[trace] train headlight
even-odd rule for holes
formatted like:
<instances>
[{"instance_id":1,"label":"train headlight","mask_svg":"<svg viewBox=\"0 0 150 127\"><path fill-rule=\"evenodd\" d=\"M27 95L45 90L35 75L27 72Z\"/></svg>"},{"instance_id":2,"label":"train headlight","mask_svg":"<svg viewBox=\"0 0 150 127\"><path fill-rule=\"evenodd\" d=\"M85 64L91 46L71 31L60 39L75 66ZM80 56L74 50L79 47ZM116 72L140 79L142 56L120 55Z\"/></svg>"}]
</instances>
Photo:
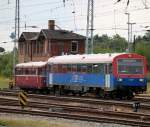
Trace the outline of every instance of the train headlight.
<instances>
[{"instance_id":1,"label":"train headlight","mask_svg":"<svg viewBox=\"0 0 150 127\"><path fill-rule=\"evenodd\" d=\"M143 82L145 80L143 79L139 79L139 81Z\"/></svg>"},{"instance_id":2,"label":"train headlight","mask_svg":"<svg viewBox=\"0 0 150 127\"><path fill-rule=\"evenodd\" d=\"M121 82L122 80L122 78L119 78L118 81Z\"/></svg>"}]
</instances>

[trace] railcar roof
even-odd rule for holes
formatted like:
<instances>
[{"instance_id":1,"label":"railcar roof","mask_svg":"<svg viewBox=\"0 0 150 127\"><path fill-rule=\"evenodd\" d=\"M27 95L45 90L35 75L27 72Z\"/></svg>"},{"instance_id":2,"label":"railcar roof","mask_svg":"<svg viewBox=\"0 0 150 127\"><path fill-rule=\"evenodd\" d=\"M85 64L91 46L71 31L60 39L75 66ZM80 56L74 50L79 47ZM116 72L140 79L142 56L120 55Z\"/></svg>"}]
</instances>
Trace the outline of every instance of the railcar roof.
<instances>
[{"instance_id":1,"label":"railcar roof","mask_svg":"<svg viewBox=\"0 0 150 127\"><path fill-rule=\"evenodd\" d=\"M35 62L21 63L16 65L16 67L23 67L21 68L26 67L41 67L46 65L47 63L48 62L44 62L40 61L42 62Z\"/></svg>"},{"instance_id":2,"label":"railcar roof","mask_svg":"<svg viewBox=\"0 0 150 127\"><path fill-rule=\"evenodd\" d=\"M49 58L48 63L49 64L75 64L80 63L78 64L87 63L111 63L114 57L119 56L117 55L126 54L124 53L108 53L104 54L92 54L76 55L66 55L53 57Z\"/></svg>"}]
</instances>

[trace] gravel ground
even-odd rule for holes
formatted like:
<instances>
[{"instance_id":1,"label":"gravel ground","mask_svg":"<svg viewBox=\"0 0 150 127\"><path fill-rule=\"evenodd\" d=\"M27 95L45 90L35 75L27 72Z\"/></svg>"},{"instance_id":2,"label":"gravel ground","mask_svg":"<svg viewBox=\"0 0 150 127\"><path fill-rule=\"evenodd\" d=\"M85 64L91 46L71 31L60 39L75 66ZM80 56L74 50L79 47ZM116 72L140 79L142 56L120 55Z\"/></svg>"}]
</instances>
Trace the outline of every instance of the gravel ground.
<instances>
[{"instance_id":1,"label":"gravel ground","mask_svg":"<svg viewBox=\"0 0 150 127\"><path fill-rule=\"evenodd\" d=\"M4 113L0 113L0 118L5 119L21 120L36 120L34 121L42 120L47 121L51 126L51 124L53 125L57 123L59 125L63 125L59 127L65 127L63 126L68 127L130 127L132 126L122 125L117 124L103 123L87 122L86 121L70 120L59 118L54 118L46 117L36 116L26 115L10 114Z\"/></svg>"}]
</instances>

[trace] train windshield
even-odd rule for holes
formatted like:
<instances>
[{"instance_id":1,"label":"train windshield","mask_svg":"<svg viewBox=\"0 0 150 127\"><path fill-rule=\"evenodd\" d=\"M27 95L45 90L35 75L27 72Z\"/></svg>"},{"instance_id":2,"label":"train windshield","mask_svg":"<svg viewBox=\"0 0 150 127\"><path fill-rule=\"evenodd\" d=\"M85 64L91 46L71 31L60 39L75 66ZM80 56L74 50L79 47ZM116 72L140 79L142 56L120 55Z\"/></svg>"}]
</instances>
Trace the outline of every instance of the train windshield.
<instances>
[{"instance_id":1,"label":"train windshield","mask_svg":"<svg viewBox=\"0 0 150 127\"><path fill-rule=\"evenodd\" d=\"M144 72L143 73L144 69L143 60L141 59L119 59L118 62L118 74L143 74Z\"/></svg>"}]
</instances>

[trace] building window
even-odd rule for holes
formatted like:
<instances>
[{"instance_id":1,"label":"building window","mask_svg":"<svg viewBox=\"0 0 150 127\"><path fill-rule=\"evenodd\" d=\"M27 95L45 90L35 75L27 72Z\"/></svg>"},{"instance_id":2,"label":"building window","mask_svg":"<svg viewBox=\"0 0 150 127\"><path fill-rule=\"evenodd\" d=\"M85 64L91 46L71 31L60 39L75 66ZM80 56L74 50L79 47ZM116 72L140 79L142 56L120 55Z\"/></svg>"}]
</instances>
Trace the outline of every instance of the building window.
<instances>
[{"instance_id":1,"label":"building window","mask_svg":"<svg viewBox=\"0 0 150 127\"><path fill-rule=\"evenodd\" d=\"M78 52L78 41L72 41L71 46L71 52L76 53Z\"/></svg>"},{"instance_id":2,"label":"building window","mask_svg":"<svg viewBox=\"0 0 150 127\"><path fill-rule=\"evenodd\" d=\"M20 48L19 46L20 50L20 53L22 56L23 52L23 43L20 43Z\"/></svg>"},{"instance_id":3,"label":"building window","mask_svg":"<svg viewBox=\"0 0 150 127\"><path fill-rule=\"evenodd\" d=\"M44 42L42 41L37 41L37 54L40 56L44 54Z\"/></svg>"}]
</instances>

